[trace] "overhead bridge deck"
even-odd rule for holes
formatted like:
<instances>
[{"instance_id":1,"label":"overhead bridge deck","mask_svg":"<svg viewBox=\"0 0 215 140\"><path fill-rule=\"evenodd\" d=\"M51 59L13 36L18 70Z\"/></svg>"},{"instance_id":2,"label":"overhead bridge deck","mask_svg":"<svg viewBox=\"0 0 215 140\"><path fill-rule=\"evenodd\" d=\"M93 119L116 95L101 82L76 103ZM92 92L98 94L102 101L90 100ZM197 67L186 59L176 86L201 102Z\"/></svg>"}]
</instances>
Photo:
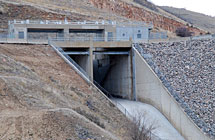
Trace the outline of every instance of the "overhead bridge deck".
<instances>
[{"instance_id":1,"label":"overhead bridge deck","mask_svg":"<svg viewBox=\"0 0 215 140\"><path fill-rule=\"evenodd\" d=\"M112 41L89 41L91 40L86 41L82 40L78 41L74 40L64 40L66 41L62 40L63 41L59 40L58 41L52 40L52 42L54 42L57 46L61 46L61 48L91 48L89 47L98 48L131 48L132 44L132 41L116 41L118 40Z\"/></svg>"}]
</instances>

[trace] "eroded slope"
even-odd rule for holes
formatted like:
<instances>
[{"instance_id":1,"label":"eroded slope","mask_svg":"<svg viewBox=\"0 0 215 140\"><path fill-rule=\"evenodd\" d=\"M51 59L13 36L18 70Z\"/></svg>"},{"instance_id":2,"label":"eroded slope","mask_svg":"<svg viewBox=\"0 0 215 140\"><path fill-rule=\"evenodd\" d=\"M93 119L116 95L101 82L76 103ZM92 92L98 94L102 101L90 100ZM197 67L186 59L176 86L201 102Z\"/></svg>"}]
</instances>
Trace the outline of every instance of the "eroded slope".
<instances>
[{"instance_id":1,"label":"eroded slope","mask_svg":"<svg viewBox=\"0 0 215 140\"><path fill-rule=\"evenodd\" d=\"M49 139L70 139L74 140L81 139L96 139L100 140L119 139L126 140L127 129L125 125L128 120L112 104L93 87L89 85L66 64L49 46L31 45L16 45L0 44L0 124L0 139Z\"/></svg>"}]
</instances>

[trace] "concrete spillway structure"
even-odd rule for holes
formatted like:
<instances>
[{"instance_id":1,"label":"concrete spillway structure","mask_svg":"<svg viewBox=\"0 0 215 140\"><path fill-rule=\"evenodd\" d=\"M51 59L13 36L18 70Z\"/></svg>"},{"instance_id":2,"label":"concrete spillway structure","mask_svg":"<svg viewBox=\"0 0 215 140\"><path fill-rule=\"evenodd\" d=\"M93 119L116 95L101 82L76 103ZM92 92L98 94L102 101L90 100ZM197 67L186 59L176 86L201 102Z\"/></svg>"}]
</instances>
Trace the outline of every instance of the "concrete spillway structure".
<instances>
[{"instance_id":1,"label":"concrete spillway structure","mask_svg":"<svg viewBox=\"0 0 215 140\"><path fill-rule=\"evenodd\" d=\"M114 98L110 100L114 101L112 102L117 102L117 104L116 104L121 111L124 112L125 107L126 109L129 113L126 114L127 117L132 117L131 119L135 118L137 120L141 119L142 124L147 128L153 127L154 128L152 131L152 140L185 140L180 134L170 123L166 118L166 117L161 114L156 108L150 105L140 102L136 101L132 101L123 99Z\"/></svg>"},{"instance_id":2,"label":"concrete spillway structure","mask_svg":"<svg viewBox=\"0 0 215 140\"><path fill-rule=\"evenodd\" d=\"M210 140L196 125L188 116L183 110L166 88L141 55L132 46L132 42L110 42L107 43L103 42L94 42L90 41L92 42L84 43L76 42L76 44L68 44L68 42L55 42L55 45L60 46L64 50L64 54L68 55L84 70L89 77L88 78L93 82L95 81L103 89L109 93L113 96L131 100L137 100L151 105L158 109L167 119L184 138L188 140ZM81 47L74 46L77 44L81 46Z\"/></svg>"},{"instance_id":3,"label":"concrete spillway structure","mask_svg":"<svg viewBox=\"0 0 215 140\"><path fill-rule=\"evenodd\" d=\"M104 42L100 42L96 41L96 42L91 41L87 42L79 42L63 41L58 41L54 40L56 41L52 41L56 46L60 46L61 50L63 54L68 56L78 65L76 65L82 72L85 76L89 78L90 81L96 83L111 94L116 97L124 98L133 100L135 92L133 85L134 85L134 80L132 75L133 71L132 48L132 41L126 41L118 42L120 41Z\"/></svg>"},{"instance_id":4,"label":"concrete spillway structure","mask_svg":"<svg viewBox=\"0 0 215 140\"><path fill-rule=\"evenodd\" d=\"M190 140L210 140L195 124L188 116L160 80L143 58L132 46L131 38L135 42L148 40L149 31L152 27L148 25L119 24L103 22L89 22L45 21L27 21L11 21L9 25L9 34L10 38L2 41L5 43L28 43L45 44L49 43L67 63L71 65L86 81L94 83L105 93L117 97L132 100L137 100L151 105L158 109L168 120L185 139ZM48 39L50 37L56 38L56 40Z\"/></svg>"},{"instance_id":5,"label":"concrete spillway structure","mask_svg":"<svg viewBox=\"0 0 215 140\"><path fill-rule=\"evenodd\" d=\"M60 46L62 50L61 53L70 57L78 66L84 72L86 77L92 82L96 84L103 92L109 92L112 96L132 100L137 100L151 105L158 109L184 138L188 140L210 140L196 125L183 110L181 106L177 103L175 99L169 92L158 77L153 71L144 59L132 45L132 41L119 42L115 41L109 42L95 42L91 41L87 42L75 42L75 43L67 41L53 41L53 45L58 47Z\"/></svg>"}]
</instances>

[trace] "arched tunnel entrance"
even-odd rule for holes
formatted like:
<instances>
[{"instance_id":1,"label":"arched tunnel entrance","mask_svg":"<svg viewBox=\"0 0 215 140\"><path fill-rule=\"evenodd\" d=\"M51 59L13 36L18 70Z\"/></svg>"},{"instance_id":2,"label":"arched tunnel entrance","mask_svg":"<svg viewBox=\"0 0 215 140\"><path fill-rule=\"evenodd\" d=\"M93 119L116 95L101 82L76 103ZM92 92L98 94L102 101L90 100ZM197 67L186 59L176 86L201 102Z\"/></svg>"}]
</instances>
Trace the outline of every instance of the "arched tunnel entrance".
<instances>
[{"instance_id":1,"label":"arched tunnel entrance","mask_svg":"<svg viewBox=\"0 0 215 140\"><path fill-rule=\"evenodd\" d=\"M106 94L111 95L111 96L120 98L133 100L134 98L133 82L134 82L133 72L132 57L132 49L130 48L92 48L94 49L86 48L64 48L64 54L68 55L75 62L79 68L85 75L88 75L88 77L92 76L94 84L99 88Z\"/></svg>"}]
</instances>

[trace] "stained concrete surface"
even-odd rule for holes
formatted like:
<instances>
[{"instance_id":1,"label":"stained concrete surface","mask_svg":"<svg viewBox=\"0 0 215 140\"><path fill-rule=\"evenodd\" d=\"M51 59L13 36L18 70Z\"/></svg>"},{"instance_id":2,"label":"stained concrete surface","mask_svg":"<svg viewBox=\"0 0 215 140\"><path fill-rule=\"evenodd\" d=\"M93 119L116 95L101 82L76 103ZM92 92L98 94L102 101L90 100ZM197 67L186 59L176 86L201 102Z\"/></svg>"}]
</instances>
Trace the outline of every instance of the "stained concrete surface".
<instances>
[{"instance_id":1,"label":"stained concrete surface","mask_svg":"<svg viewBox=\"0 0 215 140\"><path fill-rule=\"evenodd\" d=\"M154 139L171 140L185 140L180 134L170 123L156 108L150 105L143 103L135 101L124 100L124 99L113 98L112 100L115 102L117 102L117 106L121 111L125 112L124 110L126 109L132 117L136 117L139 118L139 115L143 116L143 123L145 123L146 127L149 127L151 125L152 125L156 128L151 132L156 136Z\"/></svg>"}]
</instances>

